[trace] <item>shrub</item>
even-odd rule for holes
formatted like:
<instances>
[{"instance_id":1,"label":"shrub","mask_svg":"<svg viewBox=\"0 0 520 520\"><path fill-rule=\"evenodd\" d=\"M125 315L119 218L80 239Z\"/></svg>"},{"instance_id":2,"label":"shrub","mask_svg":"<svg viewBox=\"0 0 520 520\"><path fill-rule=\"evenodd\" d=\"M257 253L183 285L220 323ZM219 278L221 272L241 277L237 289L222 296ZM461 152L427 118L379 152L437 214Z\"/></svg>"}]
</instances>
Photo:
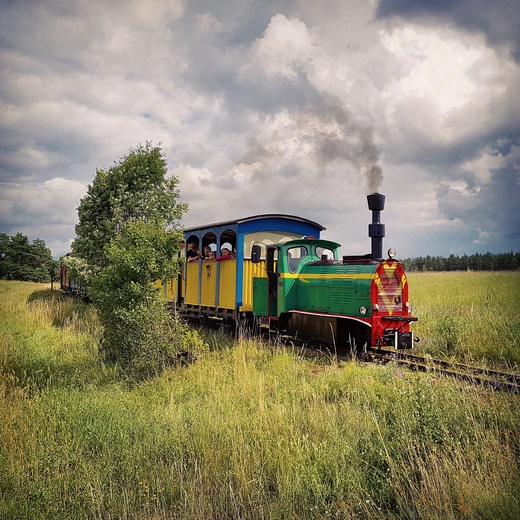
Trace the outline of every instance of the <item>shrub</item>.
<instances>
[{"instance_id":1,"label":"shrub","mask_svg":"<svg viewBox=\"0 0 520 520\"><path fill-rule=\"evenodd\" d=\"M92 279L91 292L94 301L99 309L104 331L101 351L106 360L120 363L134 378L150 377L158 373L165 367L195 356L205 349L204 344L196 335L187 333L186 327L178 320L173 320L153 282L167 271L171 276L175 271L176 264L167 258L178 239L176 235L167 233L160 225L149 222L135 221L127 224L106 249L107 265ZM169 263L169 270L163 267Z\"/></svg>"}]
</instances>

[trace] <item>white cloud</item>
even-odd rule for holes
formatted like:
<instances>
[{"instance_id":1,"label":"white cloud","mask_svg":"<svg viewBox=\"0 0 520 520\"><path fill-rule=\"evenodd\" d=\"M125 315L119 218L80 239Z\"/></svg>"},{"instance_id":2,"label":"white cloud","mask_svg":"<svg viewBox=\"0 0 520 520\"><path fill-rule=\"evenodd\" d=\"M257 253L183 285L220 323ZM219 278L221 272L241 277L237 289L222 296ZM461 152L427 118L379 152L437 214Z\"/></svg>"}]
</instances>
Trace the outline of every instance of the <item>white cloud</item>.
<instances>
[{"instance_id":1,"label":"white cloud","mask_svg":"<svg viewBox=\"0 0 520 520\"><path fill-rule=\"evenodd\" d=\"M487 145L478 156L467 160L461 163L460 170L462 176L469 175L477 185L489 185L493 178L493 172L510 166L518 172L518 181L520 184L520 144L511 146L511 154L505 155ZM504 141L498 141L498 145L505 145Z\"/></svg>"},{"instance_id":2,"label":"white cloud","mask_svg":"<svg viewBox=\"0 0 520 520\"><path fill-rule=\"evenodd\" d=\"M76 208L81 197L86 194L86 186L79 181L60 178L53 178L38 186L34 185L3 185L0 196L2 201L0 213L2 222L20 222L25 224L33 219L53 224L58 223L77 222Z\"/></svg>"},{"instance_id":3,"label":"white cloud","mask_svg":"<svg viewBox=\"0 0 520 520\"><path fill-rule=\"evenodd\" d=\"M480 44L469 46L460 40L460 35L451 34L447 31L429 30L415 26L406 26L389 33L381 32L381 40L384 47L393 54L396 59L400 61L400 67L408 69L408 74L398 81L393 83L389 91L390 96L398 99L407 97L430 98L442 115L450 110L464 105L476 92L478 85L468 77L468 71L481 61L486 50L481 39ZM485 75L490 75L489 69Z\"/></svg>"},{"instance_id":4,"label":"white cloud","mask_svg":"<svg viewBox=\"0 0 520 520\"><path fill-rule=\"evenodd\" d=\"M454 147L477 135L486 134L506 120L513 120L520 115L520 102L511 99L511 94L520 79L518 66L486 46L483 36L462 34L452 28L426 28L416 25L406 25L388 32L380 32L382 44L391 54L400 75L387 84L382 93L382 107L390 135L395 146L402 145L407 154L422 153L422 148L439 146Z\"/></svg>"},{"instance_id":5,"label":"white cloud","mask_svg":"<svg viewBox=\"0 0 520 520\"><path fill-rule=\"evenodd\" d=\"M319 147L324 139L335 140L341 140L346 138L339 123L325 114L319 115L304 113L293 114L284 110L259 121L255 121L256 130L255 134L267 157L275 157L276 161L288 162L296 160L304 160L319 153Z\"/></svg>"},{"instance_id":6,"label":"white cloud","mask_svg":"<svg viewBox=\"0 0 520 520\"><path fill-rule=\"evenodd\" d=\"M205 12L195 16L198 24L198 29L201 33L205 33L209 31L217 31L215 32L221 31L223 27L216 17L211 14L207 12Z\"/></svg>"},{"instance_id":7,"label":"white cloud","mask_svg":"<svg viewBox=\"0 0 520 520\"><path fill-rule=\"evenodd\" d=\"M241 163L238 165L233 167L232 171L234 180L238 185L243 187L247 187L249 183L255 181L256 174L261 174L265 167L263 163L257 161L250 164Z\"/></svg>"},{"instance_id":8,"label":"white cloud","mask_svg":"<svg viewBox=\"0 0 520 520\"><path fill-rule=\"evenodd\" d=\"M254 65L259 65L267 75L279 75L294 80L298 74L314 56L320 50L316 46L316 37L299 18L289 18L278 12L270 21L262 37L255 44L253 48L254 56Z\"/></svg>"}]
</instances>

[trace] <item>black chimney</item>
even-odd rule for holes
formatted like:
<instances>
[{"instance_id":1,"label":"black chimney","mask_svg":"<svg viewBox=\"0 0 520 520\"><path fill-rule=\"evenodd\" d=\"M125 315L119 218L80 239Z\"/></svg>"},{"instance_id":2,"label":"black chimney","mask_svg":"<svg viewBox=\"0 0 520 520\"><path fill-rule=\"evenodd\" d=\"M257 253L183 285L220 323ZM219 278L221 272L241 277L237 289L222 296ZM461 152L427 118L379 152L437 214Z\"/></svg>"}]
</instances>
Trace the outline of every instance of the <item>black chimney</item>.
<instances>
[{"instance_id":1,"label":"black chimney","mask_svg":"<svg viewBox=\"0 0 520 520\"><path fill-rule=\"evenodd\" d=\"M378 193L374 193L367 196L369 210L372 210L372 223L369 224L368 233L371 238L371 256L373 261L379 261L383 260L383 239L385 235L385 225L380 222L380 212L384 210L385 200L385 196Z\"/></svg>"}]
</instances>

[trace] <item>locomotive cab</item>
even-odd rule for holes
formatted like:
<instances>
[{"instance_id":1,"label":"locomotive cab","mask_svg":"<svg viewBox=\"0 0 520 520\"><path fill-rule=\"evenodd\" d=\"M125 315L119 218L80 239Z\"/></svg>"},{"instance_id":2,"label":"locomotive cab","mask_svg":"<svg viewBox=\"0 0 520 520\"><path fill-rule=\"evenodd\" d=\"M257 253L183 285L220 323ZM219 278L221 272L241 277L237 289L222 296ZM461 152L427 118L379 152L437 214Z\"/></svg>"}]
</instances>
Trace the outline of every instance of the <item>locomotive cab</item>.
<instances>
[{"instance_id":1,"label":"locomotive cab","mask_svg":"<svg viewBox=\"0 0 520 520\"><path fill-rule=\"evenodd\" d=\"M269 317L278 319L295 306L298 298L298 285L299 273L308 265L329 265L343 263L338 258L339 243L325 240L317 240L312 237L302 237L302 239L288 241L283 243L270 245L259 243L252 244L251 259L252 263L258 263L265 257L265 269L267 276L253 278L253 315Z\"/></svg>"}]
</instances>

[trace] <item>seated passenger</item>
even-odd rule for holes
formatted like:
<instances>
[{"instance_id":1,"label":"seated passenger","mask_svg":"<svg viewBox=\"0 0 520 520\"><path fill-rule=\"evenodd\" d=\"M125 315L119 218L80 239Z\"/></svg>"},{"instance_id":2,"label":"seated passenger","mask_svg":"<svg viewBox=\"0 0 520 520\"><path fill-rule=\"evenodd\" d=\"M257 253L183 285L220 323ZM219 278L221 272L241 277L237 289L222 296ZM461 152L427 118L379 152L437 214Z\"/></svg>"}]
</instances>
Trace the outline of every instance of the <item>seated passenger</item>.
<instances>
[{"instance_id":1,"label":"seated passenger","mask_svg":"<svg viewBox=\"0 0 520 520\"><path fill-rule=\"evenodd\" d=\"M225 260L236 258L235 257L231 251L227 248L222 248L221 251L221 255L215 259L218 261Z\"/></svg>"},{"instance_id":2,"label":"seated passenger","mask_svg":"<svg viewBox=\"0 0 520 520\"><path fill-rule=\"evenodd\" d=\"M192 262L201 259L202 256L198 245L196 242L193 242L189 244L188 249L186 254L188 262Z\"/></svg>"},{"instance_id":3,"label":"seated passenger","mask_svg":"<svg viewBox=\"0 0 520 520\"><path fill-rule=\"evenodd\" d=\"M211 247L208 246L204 247L204 251L203 260L210 260L215 259L216 255L215 254L210 248Z\"/></svg>"}]
</instances>

